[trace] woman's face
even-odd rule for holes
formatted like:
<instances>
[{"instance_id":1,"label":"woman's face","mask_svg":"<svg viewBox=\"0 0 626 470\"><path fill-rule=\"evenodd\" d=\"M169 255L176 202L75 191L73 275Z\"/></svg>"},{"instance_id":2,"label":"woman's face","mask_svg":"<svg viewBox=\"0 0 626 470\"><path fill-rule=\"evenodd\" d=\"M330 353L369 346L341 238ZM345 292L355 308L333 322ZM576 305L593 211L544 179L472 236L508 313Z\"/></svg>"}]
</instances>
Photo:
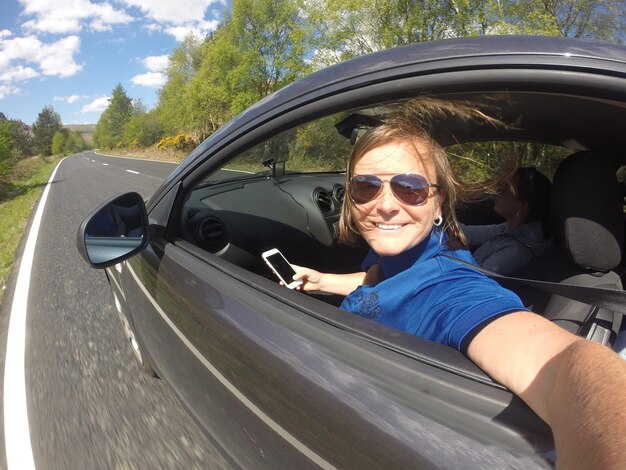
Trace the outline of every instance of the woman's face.
<instances>
[{"instance_id":1,"label":"woman's face","mask_svg":"<svg viewBox=\"0 0 626 470\"><path fill-rule=\"evenodd\" d=\"M354 167L354 175L376 175L385 181L382 193L372 201L362 204L354 204L351 215L361 228L361 235L375 252L381 256L391 256L399 254L417 245L428 237L432 229L434 219L441 215L439 200L433 188L430 189L429 197L424 204L416 206L403 203L395 197L388 182L394 174L415 173L424 176L431 183L435 183L435 172L426 143L418 143L416 146L422 158L415 154L414 147L408 144L391 142L372 149L364 154Z\"/></svg>"}]
</instances>

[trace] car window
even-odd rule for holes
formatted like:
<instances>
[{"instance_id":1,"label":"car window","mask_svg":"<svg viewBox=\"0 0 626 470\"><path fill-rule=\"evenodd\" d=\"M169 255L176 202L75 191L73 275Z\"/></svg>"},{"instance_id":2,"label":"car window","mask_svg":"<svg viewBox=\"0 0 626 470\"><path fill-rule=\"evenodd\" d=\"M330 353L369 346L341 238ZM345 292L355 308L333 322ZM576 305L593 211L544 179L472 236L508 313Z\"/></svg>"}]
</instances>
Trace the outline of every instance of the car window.
<instances>
[{"instance_id":1,"label":"car window","mask_svg":"<svg viewBox=\"0 0 626 470\"><path fill-rule=\"evenodd\" d=\"M180 237L221 259L277 282L279 281L263 260L262 253L277 248L290 263L315 269L322 272L342 273L360 271L362 262L368 250L365 245L349 246L337 242L337 230L345 188L345 165L353 144L365 129L380 123L380 116L392 108L388 106L341 113L321 118L278 134L242 152L218 169L209 174L187 193L180 220ZM515 158L521 166L536 168L551 180L559 163L575 151L558 146L528 142L488 141L459 143L445 146L453 168L463 181L477 183L494 177ZM494 209L494 198L488 198L458 207L459 220L468 225L484 225L500 223L504 220Z\"/></svg>"},{"instance_id":2,"label":"car window","mask_svg":"<svg viewBox=\"0 0 626 470\"><path fill-rule=\"evenodd\" d=\"M445 148L450 158L450 162L457 175L466 182L477 182L486 180L497 176L499 171L509 162L516 160L521 167L535 167L551 180L560 162L574 151L560 146L529 142L509 141L488 141L486 142L468 142L449 146Z\"/></svg>"},{"instance_id":3,"label":"car window","mask_svg":"<svg viewBox=\"0 0 626 470\"><path fill-rule=\"evenodd\" d=\"M243 152L196 185L186 198L180 225L182 238L207 251L258 274L277 280L260 256L266 251L277 247L291 263L338 271L357 270L364 250L337 245L337 226L344 192L345 166L351 147L350 133L342 135L340 123L346 118L344 113L319 119L281 133Z\"/></svg>"},{"instance_id":4,"label":"car window","mask_svg":"<svg viewBox=\"0 0 626 470\"><path fill-rule=\"evenodd\" d=\"M219 170L210 175L203 181L204 185L271 175L275 168L283 173L310 173L339 172L344 171L346 159L351 147L350 140L339 133L335 125L343 119L341 114L320 119L286 131L242 153Z\"/></svg>"}]
</instances>

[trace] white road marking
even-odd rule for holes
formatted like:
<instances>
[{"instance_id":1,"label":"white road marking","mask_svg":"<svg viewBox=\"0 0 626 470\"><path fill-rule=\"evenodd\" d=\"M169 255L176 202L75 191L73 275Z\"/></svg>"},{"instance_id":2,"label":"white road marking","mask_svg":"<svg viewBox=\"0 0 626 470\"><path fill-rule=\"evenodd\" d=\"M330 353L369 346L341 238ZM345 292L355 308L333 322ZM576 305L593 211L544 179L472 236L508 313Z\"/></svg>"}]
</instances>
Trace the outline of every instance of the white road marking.
<instances>
[{"instance_id":1,"label":"white road marking","mask_svg":"<svg viewBox=\"0 0 626 470\"><path fill-rule=\"evenodd\" d=\"M102 163L103 166L109 166L109 164L107 163Z\"/></svg>"},{"instance_id":2,"label":"white road marking","mask_svg":"<svg viewBox=\"0 0 626 470\"><path fill-rule=\"evenodd\" d=\"M139 172L131 170L124 170L127 172L134 174L140 174Z\"/></svg>"},{"instance_id":3,"label":"white road marking","mask_svg":"<svg viewBox=\"0 0 626 470\"><path fill-rule=\"evenodd\" d=\"M30 436L26 396L25 367L25 343L27 308L30 278L39 229L50 187L62 160L54 170L44 190L37 208L27 239L19 269L10 316L7 341L6 360L4 374L4 428L7 464L8 470L21 469L35 469Z\"/></svg>"}]
</instances>

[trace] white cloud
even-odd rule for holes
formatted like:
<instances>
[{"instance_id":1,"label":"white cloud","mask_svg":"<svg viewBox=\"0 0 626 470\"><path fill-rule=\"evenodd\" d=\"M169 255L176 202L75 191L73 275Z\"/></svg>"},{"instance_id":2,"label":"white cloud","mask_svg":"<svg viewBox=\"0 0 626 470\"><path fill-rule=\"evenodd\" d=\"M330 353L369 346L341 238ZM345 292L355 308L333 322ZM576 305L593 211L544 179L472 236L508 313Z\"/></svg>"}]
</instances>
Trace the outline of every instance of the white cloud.
<instances>
[{"instance_id":1,"label":"white cloud","mask_svg":"<svg viewBox=\"0 0 626 470\"><path fill-rule=\"evenodd\" d=\"M30 67L26 67L20 65L8 69L4 72L0 74L0 81L9 82L14 81L18 81L27 80L31 78L37 77L39 74L35 70Z\"/></svg>"},{"instance_id":2,"label":"white cloud","mask_svg":"<svg viewBox=\"0 0 626 470\"><path fill-rule=\"evenodd\" d=\"M134 76L130 80L134 85L143 86L151 88L161 88L166 83L167 79L165 72L169 63L169 55L161 55L159 56L149 56L143 59L142 62L144 66L148 71L148 72Z\"/></svg>"},{"instance_id":3,"label":"white cloud","mask_svg":"<svg viewBox=\"0 0 626 470\"><path fill-rule=\"evenodd\" d=\"M203 38L210 32L215 30L219 24L219 20L214 20L210 21L205 21L193 23L189 23L173 26L166 27L164 31L174 37L178 42L182 42L185 38L191 34L199 38Z\"/></svg>"},{"instance_id":4,"label":"white cloud","mask_svg":"<svg viewBox=\"0 0 626 470\"><path fill-rule=\"evenodd\" d=\"M149 18L157 22L162 22L178 24L200 21L204 18L207 7L217 3L225 6L224 0L123 0L127 5L137 7Z\"/></svg>"},{"instance_id":5,"label":"white cloud","mask_svg":"<svg viewBox=\"0 0 626 470\"><path fill-rule=\"evenodd\" d=\"M6 37L12 36L12 34L10 30L5 29L0 31L0 39L2 39Z\"/></svg>"},{"instance_id":6,"label":"white cloud","mask_svg":"<svg viewBox=\"0 0 626 470\"><path fill-rule=\"evenodd\" d=\"M80 111L83 114L94 112L103 112L108 106L110 101L110 97L101 97L96 99L90 103L82 107Z\"/></svg>"},{"instance_id":7,"label":"white cloud","mask_svg":"<svg viewBox=\"0 0 626 470\"><path fill-rule=\"evenodd\" d=\"M146 68L150 71L155 72L161 72L166 70L169 64L169 55L161 55L159 56L149 56L143 59L143 63Z\"/></svg>"},{"instance_id":8,"label":"white cloud","mask_svg":"<svg viewBox=\"0 0 626 470\"><path fill-rule=\"evenodd\" d=\"M163 30L162 26L156 23L149 23L151 24L146 24L142 27L146 30L152 33L153 32L159 32Z\"/></svg>"},{"instance_id":9,"label":"white cloud","mask_svg":"<svg viewBox=\"0 0 626 470\"><path fill-rule=\"evenodd\" d=\"M68 77L76 74L82 69L82 65L77 64L74 60L73 55L79 51L80 47L80 38L76 36L70 36L49 45L43 45L38 59L43 75L52 75L62 77Z\"/></svg>"},{"instance_id":10,"label":"white cloud","mask_svg":"<svg viewBox=\"0 0 626 470\"><path fill-rule=\"evenodd\" d=\"M15 86L3 84L0 84L0 100L4 99L5 96L9 95L18 94L21 90Z\"/></svg>"},{"instance_id":11,"label":"white cloud","mask_svg":"<svg viewBox=\"0 0 626 470\"><path fill-rule=\"evenodd\" d=\"M131 23L134 19L123 10L115 10L110 3L93 3L88 0L65 0L61 3L57 0L19 0L23 7L23 15L27 17L33 17L21 26L28 31L36 31L61 34L74 33L81 31L84 26L94 31L103 31L110 30L112 25Z\"/></svg>"},{"instance_id":12,"label":"white cloud","mask_svg":"<svg viewBox=\"0 0 626 470\"><path fill-rule=\"evenodd\" d=\"M68 104L72 104L75 102L79 101L79 100L88 98L88 96L82 95L72 95L64 97L59 96L55 96L52 101L64 101L68 103Z\"/></svg>"},{"instance_id":13,"label":"white cloud","mask_svg":"<svg viewBox=\"0 0 626 470\"><path fill-rule=\"evenodd\" d=\"M160 88L166 83L167 79L164 73L160 72L149 72L137 75L131 78L131 82L135 85L143 86L153 88Z\"/></svg>"},{"instance_id":14,"label":"white cloud","mask_svg":"<svg viewBox=\"0 0 626 470\"><path fill-rule=\"evenodd\" d=\"M76 36L70 36L49 44L43 43L34 36L7 39L0 38L0 75L22 80L36 76L37 72L33 69L14 62L25 62L37 65L41 74L49 76L69 77L77 73L82 69L82 65L78 64L74 61L74 56L80 49L80 38Z\"/></svg>"},{"instance_id":15,"label":"white cloud","mask_svg":"<svg viewBox=\"0 0 626 470\"><path fill-rule=\"evenodd\" d=\"M191 33L201 38L215 30L219 24L218 19L208 20L204 19L207 11L211 5L219 5L226 6L225 0L121 0L128 5L137 7L146 15L147 19L155 21L144 26L148 31L163 31L173 37L180 42ZM219 15L218 9L212 9L209 13L213 16Z\"/></svg>"}]
</instances>

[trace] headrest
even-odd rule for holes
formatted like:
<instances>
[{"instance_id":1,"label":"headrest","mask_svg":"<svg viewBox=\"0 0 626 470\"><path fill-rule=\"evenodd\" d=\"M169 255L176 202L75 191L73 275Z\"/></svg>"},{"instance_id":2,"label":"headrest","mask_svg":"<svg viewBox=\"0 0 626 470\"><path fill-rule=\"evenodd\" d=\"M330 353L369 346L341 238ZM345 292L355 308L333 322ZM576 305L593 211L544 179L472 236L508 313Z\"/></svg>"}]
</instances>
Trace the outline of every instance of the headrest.
<instances>
[{"instance_id":1,"label":"headrest","mask_svg":"<svg viewBox=\"0 0 626 470\"><path fill-rule=\"evenodd\" d=\"M579 266L593 271L608 272L621 262L624 236L623 199L614 169L605 155L589 151L583 151L571 155L562 161L555 174L552 187L551 208L552 229L556 239L560 241L568 256Z\"/></svg>"}]
</instances>

